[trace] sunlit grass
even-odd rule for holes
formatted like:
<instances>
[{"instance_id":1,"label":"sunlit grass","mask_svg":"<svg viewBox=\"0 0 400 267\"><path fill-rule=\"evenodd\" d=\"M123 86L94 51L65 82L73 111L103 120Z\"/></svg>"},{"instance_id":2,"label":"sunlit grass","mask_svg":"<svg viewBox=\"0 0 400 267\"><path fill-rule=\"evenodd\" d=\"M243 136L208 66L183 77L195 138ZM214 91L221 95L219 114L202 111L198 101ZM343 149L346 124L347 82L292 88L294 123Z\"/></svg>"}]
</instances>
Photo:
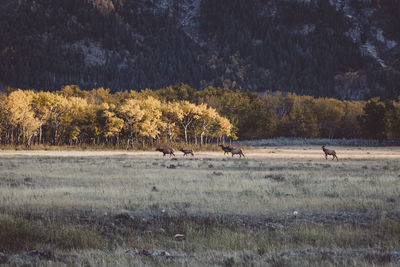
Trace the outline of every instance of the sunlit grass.
<instances>
[{"instance_id":1,"label":"sunlit grass","mask_svg":"<svg viewBox=\"0 0 400 267\"><path fill-rule=\"evenodd\" d=\"M292 156L287 150L263 157L257 150L249 152L250 156L240 159L207 152L199 156L184 158L179 154L174 161L159 154L128 155L44 156L36 155L0 156L0 203L2 230L0 251L13 253L34 248L40 249L50 246L56 255L65 255L64 263L107 264L114 260L122 265L139 264L161 265L169 262L164 258L152 259L144 257L135 258L124 254L124 249L166 250L170 253L184 256L169 261L175 264L199 265L240 263L246 265L268 263L272 265L321 264L325 266L340 264L352 265L391 262L380 252L400 250L400 227L398 219L400 196L399 161L387 147L388 158L382 152L377 160L357 149L347 150L343 160L326 162L318 148L313 150L294 149ZM293 256L285 258L279 254L287 251L308 250L312 248L321 248L339 253L349 253L356 249L357 256L335 257L328 253L324 256L319 252L308 252L307 257ZM134 220L121 223L115 220L115 216L127 212L133 214ZM179 243L173 237L177 233L184 234L187 240ZM11 240L10 232L18 236L14 243L3 240ZM350 155L366 155L364 160ZM344 216L342 220L335 221L335 216ZM266 222L273 222L273 228Z\"/></svg>"}]
</instances>

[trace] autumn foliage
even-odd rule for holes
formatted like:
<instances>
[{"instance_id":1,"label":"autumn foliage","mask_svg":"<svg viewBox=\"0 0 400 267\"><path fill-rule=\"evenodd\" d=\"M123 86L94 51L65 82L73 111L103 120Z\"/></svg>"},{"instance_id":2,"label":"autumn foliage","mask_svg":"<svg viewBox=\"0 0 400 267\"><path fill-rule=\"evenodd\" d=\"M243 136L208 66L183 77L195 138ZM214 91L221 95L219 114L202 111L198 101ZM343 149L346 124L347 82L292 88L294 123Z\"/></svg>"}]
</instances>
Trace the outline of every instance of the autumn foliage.
<instances>
[{"instance_id":1,"label":"autumn foliage","mask_svg":"<svg viewBox=\"0 0 400 267\"><path fill-rule=\"evenodd\" d=\"M165 141L173 142L182 141L187 143L191 142L202 145L211 139L217 139L233 137L232 125L227 118L221 116L215 109L204 104L194 104L184 100L162 101L146 92L139 93L134 91L111 95L109 91L102 88L86 92L75 86L67 86L57 93L14 90L7 95L1 96L0 105L1 122L0 127L1 143L6 144L20 144L29 146L33 143L39 144L62 145L103 144L133 148L138 144L142 145Z\"/></svg>"},{"instance_id":2,"label":"autumn foliage","mask_svg":"<svg viewBox=\"0 0 400 267\"><path fill-rule=\"evenodd\" d=\"M367 101L343 101L332 98L315 98L311 96L300 96L293 93L284 94L277 92L260 95L253 93L210 87L198 91L187 85L181 84L156 90L128 91L111 94L110 90L101 88L85 91L74 85L66 86L59 92L37 92L25 90L9 90L0 97L0 142L4 145L24 145L29 146L33 144L58 145L103 145L124 148L155 146L161 143L190 143L194 145L201 145L225 140L244 139L255 139L281 137L324 138L363 138L383 140L388 139L400 140L400 103L396 101L381 101L378 97Z\"/></svg>"}]
</instances>

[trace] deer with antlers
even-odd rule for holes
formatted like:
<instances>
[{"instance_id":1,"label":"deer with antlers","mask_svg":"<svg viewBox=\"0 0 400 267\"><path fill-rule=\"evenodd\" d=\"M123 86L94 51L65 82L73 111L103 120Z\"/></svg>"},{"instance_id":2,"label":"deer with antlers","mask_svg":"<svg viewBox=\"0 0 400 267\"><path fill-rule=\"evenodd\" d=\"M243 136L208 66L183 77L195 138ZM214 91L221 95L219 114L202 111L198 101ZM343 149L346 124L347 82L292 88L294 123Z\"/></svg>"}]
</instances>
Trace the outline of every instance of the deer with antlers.
<instances>
[{"instance_id":1,"label":"deer with antlers","mask_svg":"<svg viewBox=\"0 0 400 267\"><path fill-rule=\"evenodd\" d=\"M240 148L235 148L218 143L218 146L220 146L224 152L224 156L227 152L229 156L229 153L231 153L233 158L234 155L239 155L240 157L245 156Z\"/></svg>"},{"instance_id":2,"label":"deer with antlers","mask_svg":"<svg viewBox=\"0 0 400 267\"><path fill-rule=\"evenodd\" d=\"M224 146L223 144L219 143L218 142L218 147L219 145L224 152L224 156L227 152L229 156L229 154L233 149L232 147L228 146Z\"/></svg>"}]
</instances>

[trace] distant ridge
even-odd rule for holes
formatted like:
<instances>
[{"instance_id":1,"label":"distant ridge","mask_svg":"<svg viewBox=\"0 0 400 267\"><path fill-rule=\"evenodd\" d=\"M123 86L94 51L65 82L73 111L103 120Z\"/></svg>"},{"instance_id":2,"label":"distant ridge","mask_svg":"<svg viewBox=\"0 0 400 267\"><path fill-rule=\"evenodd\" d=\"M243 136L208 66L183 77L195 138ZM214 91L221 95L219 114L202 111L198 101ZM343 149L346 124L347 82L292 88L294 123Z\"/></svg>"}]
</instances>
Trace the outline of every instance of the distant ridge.
<instances>
[{"instance_id":1,"label":"distant ridge","mask_svg":"<svg viewBox=\"0 0 400 267\"><path fill-rule=\"evenodd\" d=\"M130 89L137 90L148 88L156 89L184 82L199 90L211 85L236 90L262 92L277 90L317 96L327 96L345 99L365 99L376 96L387 98L397 98L400 93L400 17L400 1L394 0L378 1L344 0L319 1L203 0L168 1L78 0L26 0L10 1L0 3L0 80L8 87L42 90L58 90L66 84L76 84L85 89L102 87L110 88L112 92Z\"/></svg>"}]
</instances>

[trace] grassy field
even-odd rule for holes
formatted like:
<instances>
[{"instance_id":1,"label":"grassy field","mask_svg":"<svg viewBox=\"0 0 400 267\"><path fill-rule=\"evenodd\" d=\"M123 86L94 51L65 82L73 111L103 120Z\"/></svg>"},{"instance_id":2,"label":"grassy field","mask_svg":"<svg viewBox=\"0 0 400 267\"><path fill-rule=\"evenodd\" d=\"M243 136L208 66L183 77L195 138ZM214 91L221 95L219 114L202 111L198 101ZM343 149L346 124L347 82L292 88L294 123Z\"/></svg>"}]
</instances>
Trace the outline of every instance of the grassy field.
<instances>
[{"instance_id":1,"label":"grassy field","mask_svg":"<svg viewBox=\"0 0 400 267\"><path fill-rule=\"evenodd\" d=\"M0 151L0 263L16 265L28 264L49 266L60 265L94 266L105 265L151 265L202 266L207 265L230 266L294 266L303 265L326 266L334 265L357 266L381 265L396 266L400 265L400 147L375 148L335 147L340 161L325 160L320 146L299 146L294 148L276 147L244 150L245 158L224 156L222 152L201 152L192 157L183 157L181 152L176 152L176 158L163 157L160 152L64 151Z\"/></svg>"}]
</instances>

